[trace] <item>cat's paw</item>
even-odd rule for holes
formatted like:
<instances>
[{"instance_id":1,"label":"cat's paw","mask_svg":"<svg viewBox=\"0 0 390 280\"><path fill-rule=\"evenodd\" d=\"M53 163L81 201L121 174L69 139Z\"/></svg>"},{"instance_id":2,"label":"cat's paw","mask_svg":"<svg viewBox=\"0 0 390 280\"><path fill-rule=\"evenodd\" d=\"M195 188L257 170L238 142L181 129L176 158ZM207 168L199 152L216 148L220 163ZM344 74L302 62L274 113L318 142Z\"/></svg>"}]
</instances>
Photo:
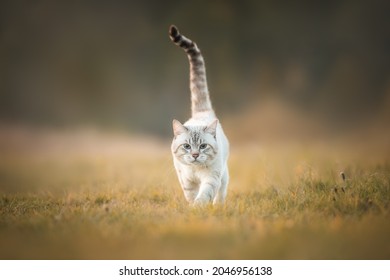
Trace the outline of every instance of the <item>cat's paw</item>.
<instances>
[{"instance_id":1,"label":"cat's paw","mask_svg":"<svg viewBox=\"0 0 390 280\"><path fill-rule=\"evenodd\" d=\"M203 207L209 205L211 201L209 199L201 198L197 198L197 200L196 198L192 204L193 207Z\"/></svg>"}]
</instances>

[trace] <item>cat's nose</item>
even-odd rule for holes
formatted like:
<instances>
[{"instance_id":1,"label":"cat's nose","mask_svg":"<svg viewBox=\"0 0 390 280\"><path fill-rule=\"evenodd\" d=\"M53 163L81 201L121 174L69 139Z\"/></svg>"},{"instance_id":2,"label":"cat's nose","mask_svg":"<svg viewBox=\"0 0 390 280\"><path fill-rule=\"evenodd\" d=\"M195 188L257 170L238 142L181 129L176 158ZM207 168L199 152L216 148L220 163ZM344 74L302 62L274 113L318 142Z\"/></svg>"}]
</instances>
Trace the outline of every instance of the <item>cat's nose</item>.
<instances>
[{"instance_id":1,"label":"cat's nose","mask_svg":"<svg viewBox=\"0 0 390 280\"><path fill-rule=\"evenodd\" d=\"M195 160L196 159L199 157L199 153L193 153L192 156Z\"/></svg>"}]
</instances>

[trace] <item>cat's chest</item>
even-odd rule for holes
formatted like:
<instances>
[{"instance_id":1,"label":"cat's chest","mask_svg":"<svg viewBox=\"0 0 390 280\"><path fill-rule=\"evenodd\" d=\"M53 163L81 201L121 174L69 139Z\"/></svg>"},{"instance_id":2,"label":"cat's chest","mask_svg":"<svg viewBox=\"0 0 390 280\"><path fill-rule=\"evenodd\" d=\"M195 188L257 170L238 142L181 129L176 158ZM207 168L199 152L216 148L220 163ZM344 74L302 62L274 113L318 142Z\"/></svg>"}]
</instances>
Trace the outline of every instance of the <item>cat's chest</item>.
<instances>
[{"instance_id":1,"label":"cat's chest","mask_svg":"<svg viewBox=\"0 0 390 280\"><path fill-rule=\"evenodd\" d=\"M181 167L180 173L183 178L184 179L193 183L199 183L203 179L208 176L209 176L209 170L205 168L190 167L186 166L182 168Z\"/></svg>"}]
</instances>

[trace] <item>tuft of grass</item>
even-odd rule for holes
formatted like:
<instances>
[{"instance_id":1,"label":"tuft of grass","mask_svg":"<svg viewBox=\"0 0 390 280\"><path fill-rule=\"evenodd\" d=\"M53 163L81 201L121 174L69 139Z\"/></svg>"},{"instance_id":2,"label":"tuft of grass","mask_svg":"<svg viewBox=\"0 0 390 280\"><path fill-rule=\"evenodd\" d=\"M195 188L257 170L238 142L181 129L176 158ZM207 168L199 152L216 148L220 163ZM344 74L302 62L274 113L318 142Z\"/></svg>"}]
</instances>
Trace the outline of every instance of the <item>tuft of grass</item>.
<instances>
[{"instance_id":1,"label":"tuft of grass","mask_svg":"<svg viewBox=\"0 0 390 280\"><path fill-rule=\"evenodd\" d=\"M47 146L30 147L6 153L0 160L0 259L390 259L390 165L385 157L369 163L363 158L357 160L333 155L316 148L292 149L286 153L279 148L271 146L261 150L252 146L233 149L230 161L231 179L226 205L221 206L209 206L202 208L191 208L186 203L174 172L168 143L135 143L133 139L125 139L125 144L115 138L101 144L90 142L91 147L87 152L77 145L66 145L45 154ZM102 149L108 145L120 145L120 149Z\"/></svg>"}]
</instances>

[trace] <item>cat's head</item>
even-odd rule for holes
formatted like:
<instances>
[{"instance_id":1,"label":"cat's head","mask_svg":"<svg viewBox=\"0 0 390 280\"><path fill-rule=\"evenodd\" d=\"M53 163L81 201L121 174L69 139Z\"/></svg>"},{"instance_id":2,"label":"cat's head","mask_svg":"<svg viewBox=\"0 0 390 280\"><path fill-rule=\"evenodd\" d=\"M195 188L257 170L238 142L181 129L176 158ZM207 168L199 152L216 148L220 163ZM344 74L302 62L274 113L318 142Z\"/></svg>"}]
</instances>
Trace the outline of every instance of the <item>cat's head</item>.
<instances>
[{"instance_id":1,"label":"cat's head","mask_svg":"<svg viewBox=\"0 0 390 280\"><path fill-rule=\"evenodd\" d=\"M206 165L214 160L218 152L218 148L216 138L216 133L218 122L218 120L215 120L206 126L185 126L176 120L173 120L173 126L174 138L172 144L172 151L175 157L182 163L188 165Z\"/></svg>"}]
</instances>

